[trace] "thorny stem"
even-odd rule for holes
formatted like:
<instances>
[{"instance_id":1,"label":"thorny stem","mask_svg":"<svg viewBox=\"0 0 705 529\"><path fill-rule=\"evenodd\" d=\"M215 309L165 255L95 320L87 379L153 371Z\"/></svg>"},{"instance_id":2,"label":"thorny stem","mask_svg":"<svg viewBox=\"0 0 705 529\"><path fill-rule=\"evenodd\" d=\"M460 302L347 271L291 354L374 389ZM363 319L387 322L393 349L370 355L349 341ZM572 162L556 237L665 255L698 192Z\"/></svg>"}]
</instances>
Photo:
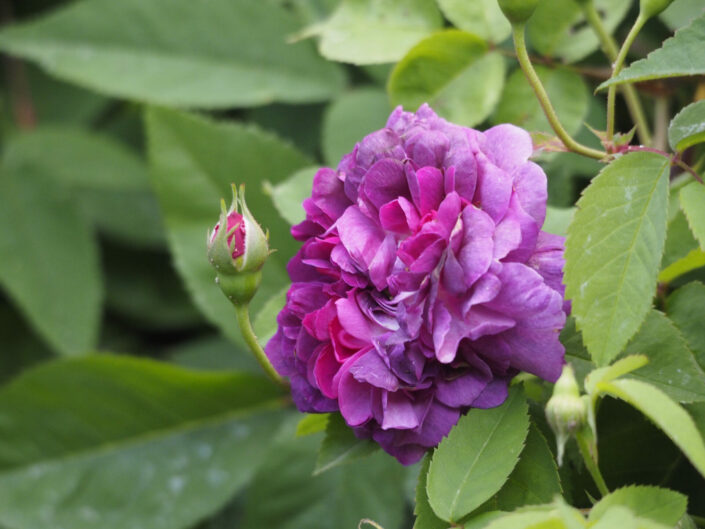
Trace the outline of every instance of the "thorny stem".
<instances>
[{"instance_id":1,"label":"thorny stem","mask_svg":"<svg viewBox=\"0 0 705 529\"><path fill-rule=\"evenodd\" d=\"M616 77L621 72L629 50L640 30L641 30L647 19L640 13L628 34L616 58L613 63L613 72L612 77ZM612 85L608 88L607 107L607 141L612 142L614 134L615 118L615 111L616 85Z\"/></svg>"},{"instance_id":2,"label":"thorny stem","mask_svg":"<svg viewBox=\"0 0 705 529\"><path fill-rule=\"evenodd\" d=\"M609 490L600 471L596 461L591 452L588 441L582 432L578 432L576 435L576 440L581 454L585 463L586 467L591 475L601 495L605 496L609 494Z\"/></svg>"},{"instance_id":3,"label":"thorny stem","mask_svg":"<svg viewBox=\"0 0 705 529\"><path fill-rule=\"evenodd\" d=\"M587 20L600 40L601 45L605 54L612 63L616 63L619 53L616 42L610 33L606 29L592 1L589 1L582 4L583 10ZM641 143L647 145L651 144L651 135L646 117L639 97L636 90L633 86L628 84L621 87L630 114L637 128L637 133Z\"/></svg>"},{"instance_id":4,"label":"thorny stem","mask_svg":"<svg viewBox=\"0 0 705 529\"><path fill-rule=\"evenodd\" d=\"M258 341L251 324L249 313L249 305L235 305L237 319L243 338L254 355L256 359L269 378L277 384L285 388L289 388L286 380L281 377L274 369Z\"/></svg>"},{"instance_id":5,"label":"thorny stem","mask_svg":"<svg viewBox=\"0 0 705 529\"><path fill-rule=\"evenodd\" d=\"M525 29L524 25L513 25L513 32L514 42L518 61L529 83L533 89L546 116L553 130L566 147L570 151L592 158L599 159L603 159L607 153L588 147L577 142L569 135L560 122L545 90L531 62L527 52L524 33Z\"/></svg>"}]
</instances>

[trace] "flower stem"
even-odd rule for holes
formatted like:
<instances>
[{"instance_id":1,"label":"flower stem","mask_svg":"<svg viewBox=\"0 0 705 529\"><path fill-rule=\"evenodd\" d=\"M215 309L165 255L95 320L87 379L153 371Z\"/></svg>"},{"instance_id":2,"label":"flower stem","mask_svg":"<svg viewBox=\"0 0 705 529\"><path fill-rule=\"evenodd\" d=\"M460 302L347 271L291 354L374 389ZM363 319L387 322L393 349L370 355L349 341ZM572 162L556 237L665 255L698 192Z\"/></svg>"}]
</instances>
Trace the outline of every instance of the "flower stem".
<instances>
[{"instance_id":1,"label":"flower stem","mask_svg":"<svg viewBox=\"0 0 705 529\"><path fill-rule=\"evenodd\" d=\"M622 85L623 94L630 114L637 128L637 133L641 143L647 145L651 144L651 134L641 101L635 88L631 84ZM592 1L589 1L582 4L584 13L588 22L591 26L598 37L605 54L612 63L616 63L619 52L617 45L613 37L606 29Z\"/></svg>"},{"instance_id":2,"label":"flower stem","mask_svg":"<svg viewBox=\"0 0 705 529\"><path fill-rule=\"evenodd\" d=\"M527 52L524 33L525 29L524 25L513 25L513 31L514 43L519 63L529 83L533 89L546 116L553 130L566 147L570 151L589 157L597 159L601 159L607 156L605 152L590 148L577 142L569 135L560 122L545 90L531 62Z\"/></svg>"},{"instance_id":3,"label":"flower stem","mask_svg":"<svg viewBox=\"0 0 705 529\"><path fill-rule=\"evenodd\" d=\"M235 305L237 319L243 338L254 355L256 359L268 377L277 384L283 387L287 388L288 384L286 380L281 377L274 369L258 341L251 324L249 313L249 305L244 304L240 305Z\"/></svg>"},{"instance_id":4,"label":"flower stem","mask_svg":"<svg viewBox=\"0 0 705 529\"><path fill-rule=\"evenodd\" d=\"M576 439L581 454L585 463L586 467L591 475L601 495L605 496L609 494L609 490L601 473L595 457L597 456L592 453L596 450L591 450L588 435L594 439L594 436L585 433L585 431L580 431L576 433Z\"/></svg>"},{"instance_id":5,"label":"flower stem","mask_svg":"<svg viewBox=\"0 0 705 529\"><path fill-rule=\"evenodd\" d=\"M641 30L647 19L640 13L626 38L613 63L613 70L612 77L616 76L622 71L627 54L640 30ZM611 142L614 136L615 120L615 107L616 89L617 85L612 85L608 88L607 105L607 140Z\"/></svg>"}]
</instances>

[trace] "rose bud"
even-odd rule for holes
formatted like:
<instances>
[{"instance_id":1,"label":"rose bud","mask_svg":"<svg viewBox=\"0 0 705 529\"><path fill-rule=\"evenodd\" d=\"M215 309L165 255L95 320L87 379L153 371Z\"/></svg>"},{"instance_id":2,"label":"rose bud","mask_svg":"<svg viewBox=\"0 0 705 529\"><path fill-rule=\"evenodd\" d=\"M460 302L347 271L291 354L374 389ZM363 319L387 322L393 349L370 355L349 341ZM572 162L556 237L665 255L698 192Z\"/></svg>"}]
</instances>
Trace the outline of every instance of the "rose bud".
<instances>
[{"instance_id":1,"label":"rose bud","mask_svg":"<svg viewBox=\"0 0 705 529\"><path fill-rule=\"evenodd\" d=\"M225 202L221 201L221 213L219 221L208 235L208 258L216 271L216 281L231 302L237 305L247 304L253 297L261 281L261 269L269 255L268 238L247 207L244 194L244 186L240 187L239 195L233 184L233 199L230 209L226 210Z\"/></svg>"},{"instance_id":2,"label":"rose bud","mask_svg":"<svg viewBox=\"0 0 705 529\"><path fill-rule=\"evenodd\" d=\"M580 397L580 391L571 366L567 363L563 368L561 376L555 384L553 394L547 403L545 412L547 420L556 437L557 445L557 458L559 466L561 465L566 443L573 435L585 425L587 416L586 402Z\"/></svg>"},{"instance_id":3,"label":"rose bud","mask_svg":"<svg viewBox=\"0 0 705 529\"><path fill-rule=\"evenodd\" d=\"M641 16L647 19L653 17L657 15L669 7L673 0L640 0L640 16Z\"/></svg>"},{"instance_id":4,"label":"rose bud","mask_svg":"<svg viewBox=\"0 0 705 529\"><path fill-rule=\"evenodd\" d=\"M498 0L499 7L512 25L523 24L532 16L540 0Z\"/></svg>"}]
</instances>

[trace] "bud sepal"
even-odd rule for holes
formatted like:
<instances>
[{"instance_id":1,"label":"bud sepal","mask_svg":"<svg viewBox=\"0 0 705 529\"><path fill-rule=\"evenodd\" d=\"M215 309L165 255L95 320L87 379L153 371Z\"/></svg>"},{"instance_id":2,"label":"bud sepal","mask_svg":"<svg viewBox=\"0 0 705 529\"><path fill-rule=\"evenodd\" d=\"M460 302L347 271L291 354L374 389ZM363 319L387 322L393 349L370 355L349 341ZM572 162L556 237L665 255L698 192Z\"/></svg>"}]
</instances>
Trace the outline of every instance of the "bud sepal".
<instances>
[{"instance_id":1,"label":"bud sepal","mask_svg":"<svg viewBox=\"0 0 705 529\"><path fill-rule=\"evenodd\" d=\"M548 422L556 437L557 447L557 458L559 466L561 466L566 442L586 425L587 413L587 404L580 394L580 390L571 366L566 364L560 377L554 387L553 395L546 404L545 414Z\"/></svg>"}]
</instances>

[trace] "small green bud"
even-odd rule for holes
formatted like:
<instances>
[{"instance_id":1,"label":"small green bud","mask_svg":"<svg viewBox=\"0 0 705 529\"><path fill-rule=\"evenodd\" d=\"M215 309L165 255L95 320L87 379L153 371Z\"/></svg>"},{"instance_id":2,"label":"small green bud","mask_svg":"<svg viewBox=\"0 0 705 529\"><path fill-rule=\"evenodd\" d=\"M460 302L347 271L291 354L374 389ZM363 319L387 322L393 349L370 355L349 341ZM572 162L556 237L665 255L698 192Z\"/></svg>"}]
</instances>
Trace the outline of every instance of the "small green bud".
<instances>
[{"instance_id":1,"label":"small green bud","mask_svg":"<svg viewBox=\"0 0 705 529\"><path fill-rule=\"evenodd\" d=\"M657 15L666 9L674 0L640 0L640 15L647 19L651 18Z\"/></svg>"},{"instance_id":2,"label":"small green bud","mask_svg":"<svg viewBox=\"0 0 705 529\"><path fill-rule=\"evenodd\" d=\"M498 0L499 6L505 16L513 25L525 23L533 14L540 0Z\"/></svg>"},{"instance_id":3,"label":"small green bud","mask_svg":"<svg viewBox=\"0 0 705 529\"><path fill-rule=\"evenodd\" d=\"M559 379L555 384L553 394L546 406L546 418L556 437L558 453L557 454L558 464L561 465L566 442L585 424L587 416L586 402L580 397L580 391L571 366L566 364Z\"/></svg>"},{"instance_id":4,"label":"small green bud","mask_svg":"<svg viewBox=\"0 0 705 529\"><path fill-rule=\"evenodd\" d=\"M216 271L216 282L231 302L236 305L247 304L255 294L261 280L261 270L269 254L268 237L253 217L245 202L244 186L240 187L239 194L234 185L232 185L233 199L230 209L226 210L225 202L221 200L221 213L219 221L208 235L208 258Z\"/></svg>"}]
</instances>

